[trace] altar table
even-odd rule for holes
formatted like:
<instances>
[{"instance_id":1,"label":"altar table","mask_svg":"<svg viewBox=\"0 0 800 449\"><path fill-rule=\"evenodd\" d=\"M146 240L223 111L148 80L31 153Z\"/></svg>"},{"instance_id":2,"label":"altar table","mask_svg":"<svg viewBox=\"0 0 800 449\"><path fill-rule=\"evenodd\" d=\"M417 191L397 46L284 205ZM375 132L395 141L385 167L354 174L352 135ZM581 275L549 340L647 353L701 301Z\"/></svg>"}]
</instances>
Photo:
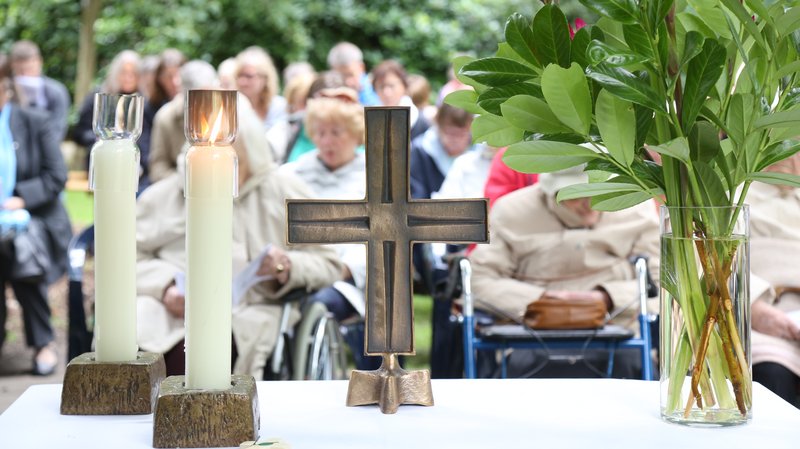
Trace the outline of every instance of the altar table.
<instances>
[{"instance_id":1,"label":"altar table","mask_svg":"<svg viewBox=\"0 0 800 449\"><path fill-rule=\"evenodd\" d=\"M800 412L759 384L754 384L753 419L748 425L725 428L693 428L663 422L659 416L659 383L633 380L597 379L488 379L484 380L433 380L434 407L404 406L394 415L382 415L376 406L345 407L347 381L311 382L258 382L258 389L261 411L261 438L281 438L294 449L381 448L425 449L470 448L512 449L517 448L635 448L639 449L732 448L797 449L800 445ZM0 449L91 449L96 448L133 449L152 447L152 415L130 416L63 416L59 414L61 385L37 385L29 388L0 418Z\"/></svg>"}]
</instances>

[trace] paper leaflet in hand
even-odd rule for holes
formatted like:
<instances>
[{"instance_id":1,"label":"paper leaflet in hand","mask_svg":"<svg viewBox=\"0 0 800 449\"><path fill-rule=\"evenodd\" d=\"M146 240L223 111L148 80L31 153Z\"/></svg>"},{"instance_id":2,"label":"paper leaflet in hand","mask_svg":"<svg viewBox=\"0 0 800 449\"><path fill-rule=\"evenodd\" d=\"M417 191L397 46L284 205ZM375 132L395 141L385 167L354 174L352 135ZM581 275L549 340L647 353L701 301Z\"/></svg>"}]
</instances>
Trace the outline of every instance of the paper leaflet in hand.
<instances>
[{"instance_id":1,"label":"paper leaflet in hand","mask_svg":"<svg viewBox=\"0 0 800 449\"><path fill-rule=\"evenodd\" d=\"M232 305L235 306L239 303L246 292L255 285L261 282L273 279L272 275L265 275L259 276L257 273L262 264L264 259L268 254L271 248L269 243L263 251L240 272L234 278L232 284ZM185 295L186 284L184 271L175 273L175 285L181 294Z\"/></svg>"},{"instance_id":2,"label":"paper leaflet in hand","mask_svg":"<svg viewBox=\"0 0 800 449\"><path fill-rule=\"evenodd\" d=\"M262 264L264 259L268 255L272 245L268 244L260 254L254 259L233 279L232 298L233 307L237 305L248 290L258 283L273 279L272 275L257 275L258 271Z\"/></svg>"}]
</instances>

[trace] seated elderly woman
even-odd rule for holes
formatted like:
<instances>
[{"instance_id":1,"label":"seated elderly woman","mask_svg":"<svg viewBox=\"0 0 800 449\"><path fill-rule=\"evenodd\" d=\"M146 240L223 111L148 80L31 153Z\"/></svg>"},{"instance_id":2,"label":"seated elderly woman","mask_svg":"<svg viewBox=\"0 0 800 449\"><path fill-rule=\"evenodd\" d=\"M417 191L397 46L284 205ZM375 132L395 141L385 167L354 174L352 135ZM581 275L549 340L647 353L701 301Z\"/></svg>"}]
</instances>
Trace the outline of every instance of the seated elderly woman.
<instances>
[{"instance_id":1,"label":"seated elderly woman","mask_svg":"<svg viewBox=\"0 0 800 449\"><path fill-rule=\"evenodd\" d=\"M317 149L303 155L296 161L282 166L281 171L294 173L311 187L317 198L363 200L366 194L366 161L362 146L364 139L364 108L356 102L356 91L346 87L336 89L337 97L309 99L304 120L305 128ZM366 250L364 245L359 244L335 245L344 265L343 280L312 295L311 300L322 302L338 321L364 314L365 308L364 291L366 280ZM362 359L363 343L347 338L352 344L358 369L377 368L371 359Z\"/></svg>"},{"instance_id":2,"label":"seated elderly woman","mask_svg":"<svg viewBox=\"0 0 800 449\"><path fill-rule=\"evenodd\" d=\"M800 189L790 187L753 183L747 197L751 213L751 268L753 276L764 280L774 287L774 294L752 297L752 348L753 378L789 402L800 408L798 397L800 393L800 278L799 274L800 260ZM799 175L800 171L800 153L772 166L768 170Z\"/></svg>"},{"instance_id":3,"label":"seated elderly woman","mask_svg":"<svg viewBox=\"0 0 800 449\"><path fill-rule=\"evenodd\" d=\"M539 183L510 193L497 200L490 213L491 241L489 245L478 245L470 257L473 264L472 290L478 307L506 319L521 320L528 304L543 298L568 299L603 299L612 314L615 307L622 310L616 323L635 329L637 308L630 305L636 300L638 290L630 257L636 255L649 255L651 276L658 274L659 229L656 211L651 201L617 212L600 212L590 209L589 199L575 199L556 203L555 196L558 190L569 185L587 182L586 174L577 167L560 172L541 174Z\"/></svg>"},{"instance_id":4,"label":"seated elderly woman","mask_svg":"<svg viewBox=\"0 0 800 449\"><path fill-rule=\"evenodd\" d=\"M263 126L244 98L239 96L239 133L234 145L238 158L239 196L233 200L233 254L234 276L269 247L258 274L273 276L248 290L232 309L233 340L238 354L233 372L262 377L265 364L277 340L282 296L291 290L299 288L314 290L330 285L341 277L342 268L333 249L312 245L285 246L286 232L285 199L290 198L308 198L311 193L301 181L291 175L278 172L271 159L271 152L263 132ZM138 340L142 350L164 353L170 375L184 372L184 296L176 284L176 280L186 268L185 233L184 170L181 162L176 173L152 185L140 196L137 206L137 243ZM296 321L299 313L291 318Z\"/></svg>"}]
</instances>

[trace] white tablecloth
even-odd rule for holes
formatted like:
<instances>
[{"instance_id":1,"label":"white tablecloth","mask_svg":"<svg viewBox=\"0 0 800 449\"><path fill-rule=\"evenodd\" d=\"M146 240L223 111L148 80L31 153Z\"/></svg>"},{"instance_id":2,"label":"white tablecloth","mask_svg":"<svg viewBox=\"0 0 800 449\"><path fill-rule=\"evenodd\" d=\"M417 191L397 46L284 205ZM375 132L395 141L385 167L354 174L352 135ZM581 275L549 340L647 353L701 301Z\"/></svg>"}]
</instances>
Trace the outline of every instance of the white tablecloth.
<instances>
[{"instance_id":1,"label":"white tablecloth","mask_svg":"<svg viewBox=\"0 0 800 449\"><path fill-rule=\"evenodd\" d=\"M726 428L693 428L662 422L659 416L659 383L629 380L433 380L435 407L402 406L396 415L382 415L376 406L349 408L345 406L347 382L259 382L258 389L261 411L261 434L263 438L278 437L291 444L293 449L364 448L444 449L449 448L582 448L664 448L675 449L694 448L711 449L754 448L775 449L800 447L800 412L758 384L754 388L753 420L748 425ZM0 418L0 449L48 448L71 449L113 448L119 449L152 447L152 415L134 416L63 416L59 414L61 385L31 386Z\"/></svg>"}]
</instances>

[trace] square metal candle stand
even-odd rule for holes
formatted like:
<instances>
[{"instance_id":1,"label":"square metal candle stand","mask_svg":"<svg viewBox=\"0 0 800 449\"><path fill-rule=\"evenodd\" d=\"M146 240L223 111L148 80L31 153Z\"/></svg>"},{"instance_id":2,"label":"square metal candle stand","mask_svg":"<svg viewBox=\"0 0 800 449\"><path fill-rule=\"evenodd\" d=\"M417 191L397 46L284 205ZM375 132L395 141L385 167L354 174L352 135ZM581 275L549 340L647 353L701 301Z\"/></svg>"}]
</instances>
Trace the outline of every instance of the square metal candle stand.
<instances>
[{"instance_id":1,"label":"square metal candle stand","mask_svg":"<svg viewBox=\"0 0 800 449\"><path fill-rule=\"evenodd\" d=\"M185 387L185 376L171 376L162 381L154 418L153 448L223 447L237 447L245 441L257 440L260 424L259 407L254 376L244 375L232 375L232 388L224 390L190 390Z\"/></svg>"},{"instance_id":2,"label":"square metal candle stand","mask_svg":"<svg viewBox=\"0 0 800 449\"><path fill-rule=\"evenodd\" d=\"M77 356L68 364L64 378L61 402L61 415L126 415L149 414L154 410L159 385L166 375L165 363L162 354L139 352L135 361L123 362L97 362L94 351Z\"/></svg>"}]
</instances>

